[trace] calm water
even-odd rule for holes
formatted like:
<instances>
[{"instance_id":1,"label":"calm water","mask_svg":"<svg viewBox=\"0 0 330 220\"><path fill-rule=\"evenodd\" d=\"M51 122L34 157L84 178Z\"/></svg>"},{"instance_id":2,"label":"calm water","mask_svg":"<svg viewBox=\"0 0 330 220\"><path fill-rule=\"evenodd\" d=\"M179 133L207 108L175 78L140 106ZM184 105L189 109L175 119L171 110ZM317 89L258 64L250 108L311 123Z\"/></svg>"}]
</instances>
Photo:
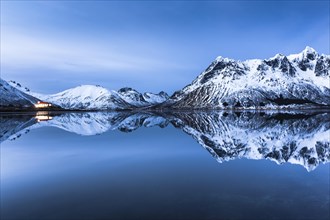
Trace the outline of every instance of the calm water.
<instances>
[{"instance_id":1,"label":"calm water","mask_svg":"<svg viewBox=\"0 0 330 220\"><path fill-rule=\"evenodd\" d=\"M55 219L202 219L329 219L329 210L330 112L232 112L126 113L103 112L58 114L43 112L36 114L1 114L1 128L0 132L1 150L1 219L38 219L42 220Z\"/></svg>"}]
</instances>

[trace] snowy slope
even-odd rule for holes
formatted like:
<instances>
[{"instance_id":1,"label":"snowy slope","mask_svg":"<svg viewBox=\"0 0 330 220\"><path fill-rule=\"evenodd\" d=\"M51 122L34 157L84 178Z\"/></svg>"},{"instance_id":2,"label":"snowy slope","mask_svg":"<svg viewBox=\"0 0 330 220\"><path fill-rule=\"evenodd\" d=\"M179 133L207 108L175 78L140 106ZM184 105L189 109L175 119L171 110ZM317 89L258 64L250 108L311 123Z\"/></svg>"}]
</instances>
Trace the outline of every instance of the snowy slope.
<instances>
[{"instance_id":1,"label":"snowy slope","mask_svg":"<svg viewBox=\"0 0 330 220\"><path fill-rule=\"evenodd\" d=\"M0 107L3 108L13 107L22 108L26 108L33 107L34 104L37 103L38 99L17 89L10 85L4 80L0 78Z\"/></svg>"},{"instance_id":2,"label":"snowy slope","mask_svg":"<svg viewBox=\"0 0 330 220\"><path fill-rule=\"evenodd\" d=\"M189 85L182 89L174 93L171 97L162 107L183 108L254 108L258 107L265 108L276 108L280 106L290 106L326 105L330 105L330 56L317 53L314 49L307 47L301 53L287 56L279 54L267 60L248 60L243 62L221 57L219 57L202 73Z\"/></svg>"}]
</instances>

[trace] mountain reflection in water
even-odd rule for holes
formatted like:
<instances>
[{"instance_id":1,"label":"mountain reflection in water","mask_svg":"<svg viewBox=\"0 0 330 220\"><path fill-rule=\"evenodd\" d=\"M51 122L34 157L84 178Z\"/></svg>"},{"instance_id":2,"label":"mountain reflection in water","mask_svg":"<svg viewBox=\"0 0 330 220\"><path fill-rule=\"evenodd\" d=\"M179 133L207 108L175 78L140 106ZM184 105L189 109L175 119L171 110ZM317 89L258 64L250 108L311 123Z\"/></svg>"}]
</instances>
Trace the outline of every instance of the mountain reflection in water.
<instances>
[{"instance_id":1,"label":"mountain reflection in water","mask_svg":"<svg viewBox=\"0 0 330 220\"><path fill-rule=\"evenodd\" d=\"M209 151L214 158L219 162L243 158L258 160L263 159L270 159L278 164L289 163L302 165L309 171L313 170L321 163L328 163L330 159L330 142L329 138L330 120L330 111L286 111L282 112L274 111L243 111L239 112L231 111L216 111L204 112L196 111L190 112L67 112L63 113L53 112L39 112L35 114L24 113L20 114L1 114L0 142L7 140L14 140L33 129L48 126L55 127L81 135L97 135L112 130L119 130L123 132L131 132L142 126L147 127L158 126L163 128L170 124L190 135L202 146Z\"/></svg>"}]
</instances>

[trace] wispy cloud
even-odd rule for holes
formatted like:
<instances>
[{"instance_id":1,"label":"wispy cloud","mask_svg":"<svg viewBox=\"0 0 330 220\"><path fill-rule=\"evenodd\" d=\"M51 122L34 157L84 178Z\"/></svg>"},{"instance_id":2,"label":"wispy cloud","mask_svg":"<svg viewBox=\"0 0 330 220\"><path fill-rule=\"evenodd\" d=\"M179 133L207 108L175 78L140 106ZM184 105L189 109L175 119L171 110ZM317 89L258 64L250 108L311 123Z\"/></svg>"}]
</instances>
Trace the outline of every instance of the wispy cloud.
<instances>
[{"instance_id":1,"label":"wispy cloud","mask_svg":"<svg viewBox=\"0 0 330 220\"><path fill-rule=\"evenodd\" d=\"M152 57L151 54L143 54L141 57L141 51L138 52L133 50L127 51L126 47L122 49L115 46L111 46L109 42L94 42L81 40L77 41L70 39L58 39L58 38L31 36L31 34L22 33L6 30L6 33L2 36L1 45L1 64L7 67L42 68L55 69L69 71L85 72L96 71L125 71L130 70L141 71L145 70L147 72L156 68L185 68L171 61ZM119 44L125 44L123 41ZM151 48L145 48L146 51Z\"/></svg>"}]
</instances>

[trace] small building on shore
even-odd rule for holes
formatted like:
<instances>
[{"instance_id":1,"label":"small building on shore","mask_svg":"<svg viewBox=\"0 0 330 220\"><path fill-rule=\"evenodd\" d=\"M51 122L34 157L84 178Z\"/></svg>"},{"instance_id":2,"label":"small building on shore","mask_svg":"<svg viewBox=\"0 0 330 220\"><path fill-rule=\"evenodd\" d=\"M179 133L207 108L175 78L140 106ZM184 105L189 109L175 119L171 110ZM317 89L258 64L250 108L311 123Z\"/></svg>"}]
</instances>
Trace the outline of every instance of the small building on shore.
<instances>
[{"instance_id":1,"label":"small building on shore","mask_svg":"<svg viewBox=\"0 0 330 220\"><path fill-rule=\"evenodd\" d=\"M52 106L52 104L47 102L39 101L34 105L36 109L37 108L40 109L44 108L48 108Z\"/></svg>"}]
</instances>

